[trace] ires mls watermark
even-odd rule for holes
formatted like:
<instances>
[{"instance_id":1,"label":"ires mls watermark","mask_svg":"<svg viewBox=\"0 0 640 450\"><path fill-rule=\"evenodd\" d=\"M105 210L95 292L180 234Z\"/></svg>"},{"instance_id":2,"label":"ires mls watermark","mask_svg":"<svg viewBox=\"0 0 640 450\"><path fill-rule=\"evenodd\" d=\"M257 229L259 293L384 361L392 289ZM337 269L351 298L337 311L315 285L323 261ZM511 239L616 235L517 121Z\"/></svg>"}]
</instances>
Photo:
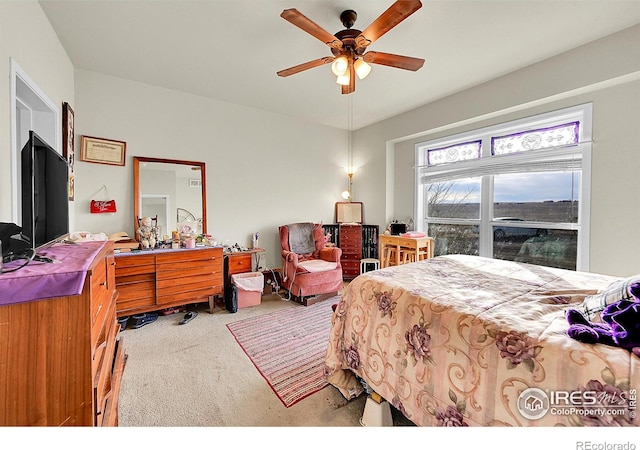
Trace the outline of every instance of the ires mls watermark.
<instances>
[{"instance_id":1,"label":"ires mls watermark","mask_svg":"<svg viewBox=\"0 0 640 450\"><path fill-rule=\"evenodd\" d=\"M538 388L526 388L519 396L517 402L517 409L524 418L531 420L538 420L548 414L559 416L577 416L623 418L633 421L636 417L637 389L631 389L627 392L623 391L584 390L564 391L560 390L552 391L544 391Z\"/></svg>"}]
</instances>

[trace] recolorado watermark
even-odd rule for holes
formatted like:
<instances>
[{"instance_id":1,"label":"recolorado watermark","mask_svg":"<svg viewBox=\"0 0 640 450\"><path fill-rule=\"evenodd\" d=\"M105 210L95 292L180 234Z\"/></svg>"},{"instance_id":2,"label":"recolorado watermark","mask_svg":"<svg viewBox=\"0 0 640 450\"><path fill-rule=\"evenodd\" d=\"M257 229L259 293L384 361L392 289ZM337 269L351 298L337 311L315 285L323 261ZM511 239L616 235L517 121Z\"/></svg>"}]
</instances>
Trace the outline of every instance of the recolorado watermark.
<instances>
[{"instance_id":1,"label":"recolorado watermark","mask_svg":"<svg viewBox=\"0 0 640 450\"><path fill-rule=\"evenodd\" d=\"M631 389L627 392L611 392L591 390L559 391L544 391L538 388L529 388L522 391L517 400L517 409L523 417L530 420L538 420L548 414L559 416L613 417L617 416L626 417L631 420L636 418L636 411L637 393L636 389ZM619 447L580 447L585 450L615 450Z\"/></svg>"},{"instance_id":2,"label":"recolorado watermark","mask_svg":"<svg viewBox=\"0 0 640 450\"><path fill-rule=\"evenodd\" d=\"M584 441L576 441L576 450L636 450L636 444L628 441L626 442L610 442L606 441L602 442Z\"/></svg>"}]
</instances>

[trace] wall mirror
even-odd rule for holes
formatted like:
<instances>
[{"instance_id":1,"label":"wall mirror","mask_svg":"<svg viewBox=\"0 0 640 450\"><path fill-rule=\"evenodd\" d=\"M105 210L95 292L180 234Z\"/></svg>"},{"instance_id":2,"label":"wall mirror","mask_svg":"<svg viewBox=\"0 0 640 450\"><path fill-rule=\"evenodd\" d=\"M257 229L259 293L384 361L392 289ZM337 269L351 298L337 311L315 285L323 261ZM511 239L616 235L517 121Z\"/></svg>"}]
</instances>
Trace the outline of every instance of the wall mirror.
<instances>
[{"instance_id":1,"label":"wall mirror","mask_svg":"<svg viewBox=\"0 0 640 450\"><path fill-rule=\"evenodd\" d=\"M362 214L362 202L336 202L336 223L363 223Z\"/></svg>"},{"instance_id":2,"label":"wall mirror","mask_svg":"<svg viewBox=\"0 0 640 450\"><path fill-rule=\"evenodd\" d=\"M138 229L137 217L156 217L160 236L171 235L172 230L178 230L181 225L186 222L195 224L198 233L206 233L206 179L205 162L199 162L142 157L135 156L133 160L134 166L134 230Z\"/></svg>"}]
</instances>

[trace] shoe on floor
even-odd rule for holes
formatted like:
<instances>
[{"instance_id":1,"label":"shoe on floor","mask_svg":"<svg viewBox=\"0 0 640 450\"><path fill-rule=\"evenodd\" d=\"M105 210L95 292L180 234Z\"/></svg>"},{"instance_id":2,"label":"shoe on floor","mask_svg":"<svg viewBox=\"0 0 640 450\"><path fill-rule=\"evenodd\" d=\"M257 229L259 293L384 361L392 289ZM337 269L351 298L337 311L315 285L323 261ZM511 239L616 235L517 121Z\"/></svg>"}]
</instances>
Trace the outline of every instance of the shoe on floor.
<instances>
[{"instance_id":1,"label":"shoe on floor","mask_svg":"<svg viewBox=\"0 0 640 450\"><path fill-rule=\"evenodd\" d=\"M167 308L161 311L162 316L170 315L186 311L186 307L182 306L178 306L180 307L175 307Z\"/></svg>"},{"instance_id":2,"label":"shoe on floor","mask_svg":"<svg viewBox=\"0 0 640 450\"><path fill-rule=\"evenodd\" d=\"M197 316L199 314L195 311L190 311L186 313L184 317L179 323L181 325L183 325L187 323Z\"/></svg>"},{"instance_id":3,"label":"shoe on floor","mask_svg":"<svg viewBox=\"0 0 640 450\"><path fill-rule=\"evenodd\" d=\"M118 322L120 326L120 331L124 331L126 329L129 318L130 317L126 316L124 317L120 317L118 318Z\"/></svg>"},{"instance_id":4,"label":"shoe on floor","mask_svg":"<svg viewBox=\"0 0 640 450\"><path fill-rule=\"evenodd\" d=\"M132 323L131 328L136 329L156 321L158 317L158 313L145 313L131 316Z\"/></svg>"}]
</instances>

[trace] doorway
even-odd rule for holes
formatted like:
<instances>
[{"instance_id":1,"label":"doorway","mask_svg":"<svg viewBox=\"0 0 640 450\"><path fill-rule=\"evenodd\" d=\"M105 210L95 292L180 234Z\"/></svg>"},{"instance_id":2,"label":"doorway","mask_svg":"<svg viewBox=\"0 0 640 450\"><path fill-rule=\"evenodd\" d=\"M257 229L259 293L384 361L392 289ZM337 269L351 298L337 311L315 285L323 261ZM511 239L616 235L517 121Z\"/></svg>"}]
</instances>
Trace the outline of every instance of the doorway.
<instances>
[{"instance_id":1,"label":"doorway","mask_svg":"<svg viewBox=\"0 0 640 450\"><path fill-rule=\"evenodd\" d=\"M11 116L11 166L12 206L11 211L12 221L21 226L21 211L20 188L21 184L20 165L20 153L22 148L28 140L31 129L60 153L61 144L60 115L60 110L17 63L14 58L10 58Z\"/></svg>"}]
</instances>

